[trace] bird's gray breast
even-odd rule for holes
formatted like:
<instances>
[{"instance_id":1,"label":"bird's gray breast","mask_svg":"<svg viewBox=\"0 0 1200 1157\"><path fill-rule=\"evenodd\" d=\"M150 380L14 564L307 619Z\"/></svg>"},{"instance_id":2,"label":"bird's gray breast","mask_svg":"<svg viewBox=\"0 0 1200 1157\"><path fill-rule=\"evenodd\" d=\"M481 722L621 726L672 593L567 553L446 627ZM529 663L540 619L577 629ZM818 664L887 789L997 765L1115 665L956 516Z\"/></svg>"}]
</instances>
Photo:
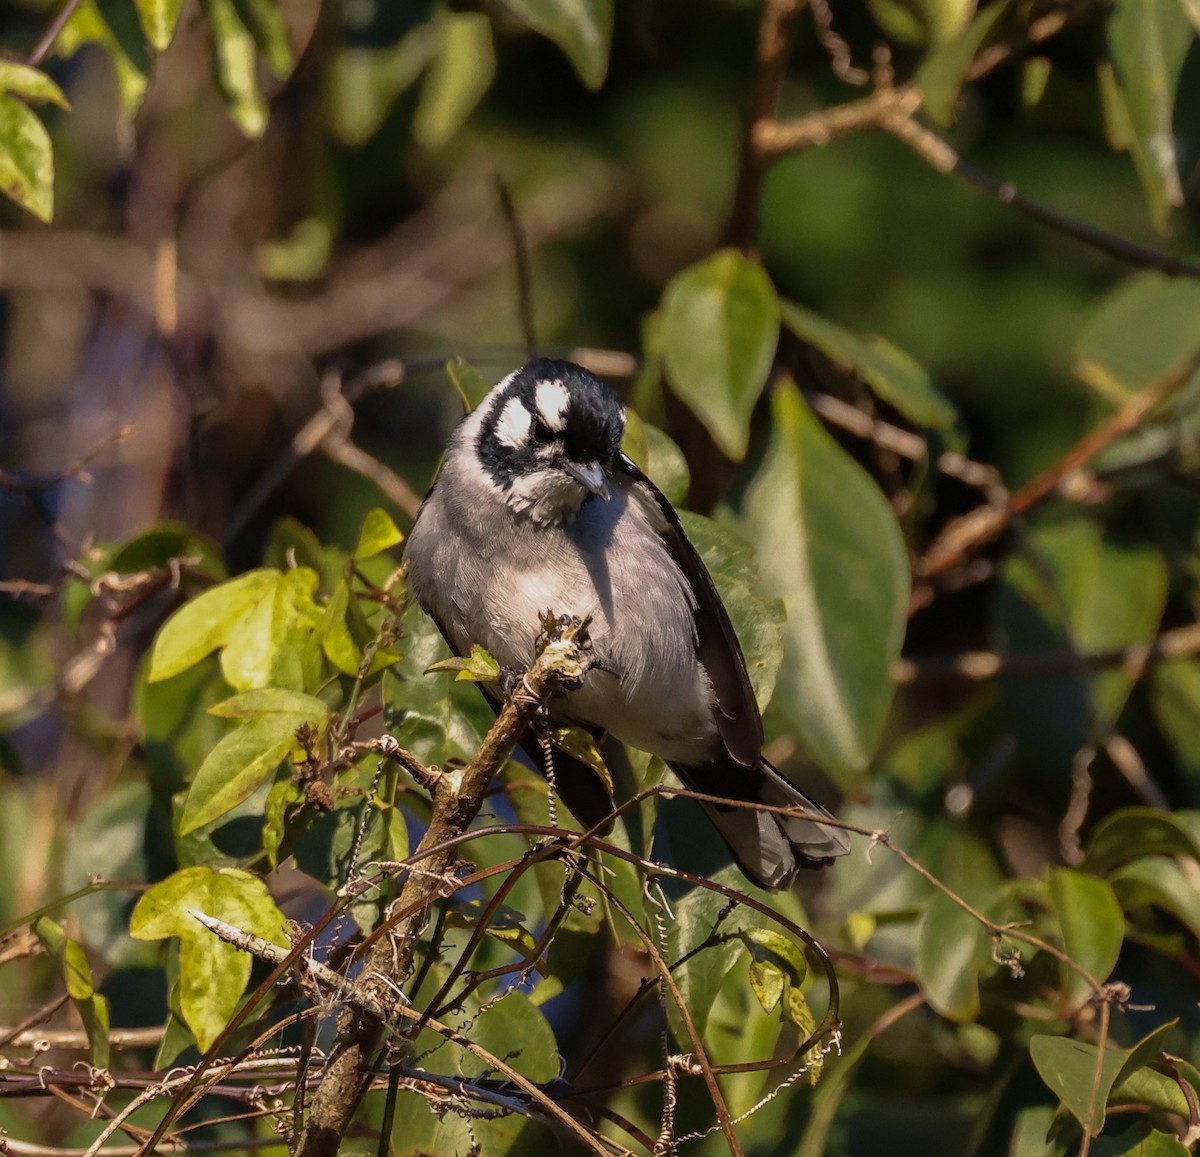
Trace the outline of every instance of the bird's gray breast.
<instances>
[{"instance_id":1,"label":"bird's gray breast","mask_svg":"<svg viewBox=\"0 0 1200 1157\"><path fill-rule=\"evenodd\" d=\"M419 600L446 629L456 650L463 652L479 642L504 666L523 670L532 660L543 614L589 616L594 664L582 688L568 695L554 713L606 729L621 740L674 761L694 763L711 756L717 745L711 685L697 658L693 595L659 533L660 512L636 486L617 489L608 503L590 497L572 520L562 525L538 526L514 514L490 493L451 507L439 498L440 482L417 523L407 550L410 582Z\"/></svg>"}]
</instances>

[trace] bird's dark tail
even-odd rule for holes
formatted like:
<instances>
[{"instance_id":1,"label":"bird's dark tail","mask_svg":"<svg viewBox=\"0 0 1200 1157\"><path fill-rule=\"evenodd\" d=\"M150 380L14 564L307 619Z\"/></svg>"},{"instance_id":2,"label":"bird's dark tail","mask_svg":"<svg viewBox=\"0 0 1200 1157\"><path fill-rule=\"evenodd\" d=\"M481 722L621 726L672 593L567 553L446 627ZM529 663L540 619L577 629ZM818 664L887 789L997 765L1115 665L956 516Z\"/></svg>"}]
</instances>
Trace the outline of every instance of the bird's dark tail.
<instances>
[{"instance_id":1,"label":"bird's dark tail","mask_svg":"<svg viewBox=\"0 0 1200 1157\"><path fill-rule=\"evenodd\" d=\"M744 873L761 886L773 891L788 887L801 867L820 867L851 850L846 831L813 818L801 818L747 808L707 803L702 804ZM747 768L725 761L690 767L678 766L674 769L689 789L730 800L802 809L812 815L834 819L829 811L807 798L764 759L756 766Z\"/></svg>"}]
</instances>

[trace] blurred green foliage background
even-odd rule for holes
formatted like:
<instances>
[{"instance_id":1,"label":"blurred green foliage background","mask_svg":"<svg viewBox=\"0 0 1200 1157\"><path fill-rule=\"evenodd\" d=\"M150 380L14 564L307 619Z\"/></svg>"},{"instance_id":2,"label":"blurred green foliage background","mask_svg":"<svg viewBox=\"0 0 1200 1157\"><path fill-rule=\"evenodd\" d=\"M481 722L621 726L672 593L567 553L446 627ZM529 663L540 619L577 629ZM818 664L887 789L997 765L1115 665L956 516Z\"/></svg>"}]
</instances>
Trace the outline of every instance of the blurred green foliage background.
<instances>
[{"instance_id":1,"label":"blurred green foliage background","mask_svg":"<svg viewBox=\"0 0 1200 1157\"><path fill-rule=\"evenodd\" d=\"M843 1049L815 1089L790 1087L737 1128L748 1153L914 1154L1179 1153L1195 1149L1200 908L1200 496L1197 491L1199 54L1190 0L783 3L748 0L340 0L84 0L64 6L23 0L0 7L0 187L16 196L0 202L0 583L0 913L13 921L99 873L151 881L185 860L170 831L170 800L219 734L204 716L137 718L138 663L171 604L168 592L129 606L96 579L151 564L112 551L167 519L213 577L301 555L314 544L352 552L366 511L384 503L407 526L461 405L444 366L461 358L489 384L525 360L529 348L584 360L669 437L662 463L691 468L688 504L757 548L761 590L795 607L800 579L777 566L795 533L809 559L841 693L863 725L861 761L830 757L805 712L802 654L815 627L793 615L782 628L783 665L767 726L773 755L864 829L885 828L931 872L999 925L1013 920L1133 990L1134 1011L1112 1010L1111 1046L1126 1048L1177 1016L1182 1024L1129 1062L1140 1078L1094 1143L1079 1093L1110 1024L1055 960L1026 946L1023 977L1003 965L1009 950L882 849L856 853L806 890L803 905L843 978ZM669 285L729 244L769 274L768 295L802 307L767 344L771 374L688 386L663 299ZM949 125L925 108L907 117L962 159L950 173L881 122L755 162L745 151L750 121L820 117L890 83L923 85L928 106L958 59ZM125 1024L149 1024L166 1009L157 956L130 945L116 908L75 929ZM712 997L713 1049L730 1061L780 1049L737 969ZM851 528L878 544L842 574L877 580L861 614L843 597L831 559ZM598 951L582 974L614 1008L632 948ZM13 1025L46 996L51 978L34 969L12 981L0 1018ZM703 400L749 392L736 462ZM75 1125L5 1110L0 1122L18 1138L68 1143ZM410 1147L468 1144L413 1098ZM488 1152L551 1152L556 1142L533 1129L489 1135ZM855 656L835 648L875 613L905 635L901 657L880 628ZM789 45L775 72L760 41L771 13L788 10ZM621 1092L614 1101L653 1133L658 1095ZM153 751L190 727L175 779L166 783ZM729 1081L740 1112L772 1086L745 1074ZM1077 1062L1029 1045L1037 1035L1093 1047ZM666 841L686 860L692 827L666 815ZM564 999L558 1046L591 1021ZM734 212L737 188L757 162L750 219ZM812 525L780 521L794 486ZM995 535L954 521L992 508ZM1071 453L1116 414L1125 416L1086 454ZM686 1127L707 1128L711 1110L688 1101ZM643 1029L630 1055L653 1056L658 1037ZM680 1151L727 1152L719 1133ZM829 465L813 483L801 479L810 454ZM812 327L840 326L840 356ZM158 979L135 995L129 970ZM1027 202L987 191L1008 181ZM131 814L124 794L150 779Z\"/></svg>"}]
</instances>

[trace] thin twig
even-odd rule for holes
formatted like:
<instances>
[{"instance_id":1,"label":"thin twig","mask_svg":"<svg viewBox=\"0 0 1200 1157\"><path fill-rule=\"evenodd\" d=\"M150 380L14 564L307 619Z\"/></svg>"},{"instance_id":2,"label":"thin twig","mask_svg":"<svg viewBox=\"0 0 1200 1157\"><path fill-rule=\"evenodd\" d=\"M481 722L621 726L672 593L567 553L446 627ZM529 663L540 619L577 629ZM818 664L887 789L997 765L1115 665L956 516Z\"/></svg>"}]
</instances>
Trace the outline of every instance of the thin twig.
<instances>
[{"instance_id":1,"label":"thin twig","mask_svg":"<svg viewBox=\"0 0 1200 1157\"><path fill-rule=\"evenodd\" d=\"M53 48L59 36L79 5L80 0L66 0L63 6L49 25L41 38L26 58L25 63L31 67L38 67L43 61Z\"/></svg>"},{"instance_id":2,"label":"thin twig","mask_svg":"<svg viewBox=\"0 0 1200 1157\"><path fill-rule=\"evenodd\" d=\"M512 240L514 265L516 280L518 315L528 357L532 359L538 348L533 305L532 271L525 230L521 221L510 187L503 177L497 174L496 183L501 206Z\"/></svg>"},{"instance_id":3,"label":"thin twig","mask_svg":"<svg viewBox=\"0 0 1200 1157\"><path fill-rule=\"evenodd\" d=\"M991 505L978 508L952 521L945 527L914 567L917 576L928 578L944 573L962 561L965 555L994 540L1005 530L1015 515L1025 513L1059 488L1063 482L1120 437L1136 430L1149 414L1187 382L1200 362L1199 354L1190 358L1175 370L1135 394L1118 410L1069 449L1058 461L1014 492L1002 506Z\"/></svg>"}]
</instances>

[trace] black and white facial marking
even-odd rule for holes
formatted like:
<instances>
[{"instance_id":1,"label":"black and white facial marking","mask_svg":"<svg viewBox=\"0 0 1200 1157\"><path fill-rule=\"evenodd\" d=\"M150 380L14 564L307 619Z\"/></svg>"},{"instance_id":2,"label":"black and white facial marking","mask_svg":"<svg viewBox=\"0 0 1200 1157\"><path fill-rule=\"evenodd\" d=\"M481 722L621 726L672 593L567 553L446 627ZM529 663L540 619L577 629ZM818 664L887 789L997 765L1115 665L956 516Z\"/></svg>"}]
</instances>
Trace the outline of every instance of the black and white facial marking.
<instances>
[{"instance_id":1,"label":"black and white facial marking","mask_svg":"<svg viewBox=\"0 0 1200 1157\"><path fill-rule=\"evenodd\" d=\"M541 523L556 523L572 517L590 494L605 501L609 496L606 477L620 451L625 422L624 409L609 387L579 366L568 362L538 359L505 378L482 403L482 414L475 445L480 466L504 495L509 506Z\"/></svg>"}]
</instances>

